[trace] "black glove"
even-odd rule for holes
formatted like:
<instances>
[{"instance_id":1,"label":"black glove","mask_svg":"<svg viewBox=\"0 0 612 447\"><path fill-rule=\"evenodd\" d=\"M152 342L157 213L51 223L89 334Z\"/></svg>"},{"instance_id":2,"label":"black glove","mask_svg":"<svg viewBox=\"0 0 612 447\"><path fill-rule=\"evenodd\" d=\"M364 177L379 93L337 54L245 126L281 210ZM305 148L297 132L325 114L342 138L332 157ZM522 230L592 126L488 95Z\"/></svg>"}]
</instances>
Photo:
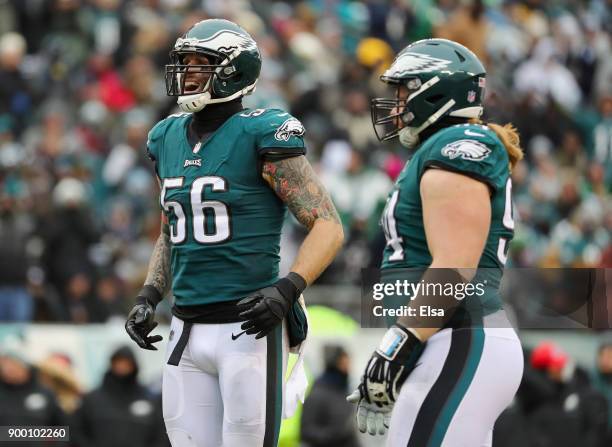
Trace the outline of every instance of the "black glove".
<instances>
[{"instance_id":1,"label":"black glove","mask_svg":"<svg viewBox=\"0 0 612 447\"><path fill-rule=\"evenodd\" d=\"M149 336L149 334L158 324L154 319L156 306L161 300L161 296L157 290L152 286L146 284L140 292L136 300L136 303L130 312L125 324L125 328L128 334L141 348L149 350L157 350L157 348L152 344L161 341L163 337L159 335Z\"/></svg>"},{"instance_id":2,"label":"black glove","mask_svg":"<svg viewBox=\"0 0 612 447\"><path fill-rule=\"evenodd\" d=\"M259 339L267 335L278 325L281 324L287 314L306 286L306 281L297 273L291 272L285 277L277 281L274 285L258 290L253 294L243 299L237 303L240 312L239 316L245 319L245 322L241 325L241 329L248 335L256 334L255 338Z\"/></svg>"},{"instance_id":3,"label":"black glove","mask_svg":"<svg viewBox=\"0 0 612 447\"><path fill-rule=\"evenodd\" d=\"M359 390L362 397L369 403L373 403L380 407L394 404L399 394L399 390L411 371L422 351L422 343L414 332L400 325L396 324L388 330L376 351L372 355L367 365Z\"/></svg>"}]
</instances>

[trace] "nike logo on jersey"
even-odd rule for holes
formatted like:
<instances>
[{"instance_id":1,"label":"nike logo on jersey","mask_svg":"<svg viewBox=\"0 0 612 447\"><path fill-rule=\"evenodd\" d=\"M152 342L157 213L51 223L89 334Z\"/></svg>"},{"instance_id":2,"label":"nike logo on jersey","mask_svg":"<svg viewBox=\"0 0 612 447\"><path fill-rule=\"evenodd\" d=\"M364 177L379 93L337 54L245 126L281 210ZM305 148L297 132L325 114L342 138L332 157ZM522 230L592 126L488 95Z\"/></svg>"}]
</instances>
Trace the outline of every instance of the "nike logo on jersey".
<instances>
[{"instance_id":1,"label":"nike logo on jersey","mask_svg":"<svg viewBox=\"0 0 612 447\"><path fill-rule=\"evenodd\" d=\"M245 333L246 333L246 330L245 330L241 332L236 335L235 336L232 332L231 336L232 340L236 340L237 339Z\"/></svg>"},{"instance_id":2,"label":"nike logo on jersey","mask_svg":"<svg viewBox=\"0 0 612 447\"><path fill-rule=\"evenodd\" d=\"M202 160L200 159L195 159L191 160L185 160L184 163L184 168L192 166L202 167Z\"/></svg>"},{"instance_id":3,"label":"nike logo on jersey","mask_svg":"<svg viewBox=\"0 0 612 447\"><path fill-rule=\"evenodd\" d=\"M468 129L464 131L465 135L471 136L484 137L486 135L475 132L474 132Z\"/></svg>"}]
</instances>

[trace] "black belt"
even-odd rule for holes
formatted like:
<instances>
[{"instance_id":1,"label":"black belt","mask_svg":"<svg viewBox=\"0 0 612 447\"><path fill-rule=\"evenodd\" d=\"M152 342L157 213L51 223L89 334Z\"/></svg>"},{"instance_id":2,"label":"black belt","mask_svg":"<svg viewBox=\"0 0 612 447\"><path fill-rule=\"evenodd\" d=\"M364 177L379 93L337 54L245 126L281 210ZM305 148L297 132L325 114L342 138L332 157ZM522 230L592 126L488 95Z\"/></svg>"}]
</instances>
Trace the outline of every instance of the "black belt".
<instances>
[{"instance_id":1,"label":"black belt","mask_svg":"<svg viewBox=\"0 0 612 447\"><path fill-rule=\"evenodd\" d=\"M187 322L203 324L215 324L234 323L244 321L239 315L239 311L236 305L239 299L229 301L210 303L201 305L191 306L179 306L175 304L172 308L172 314L183 321Z\"/></svg>"},{"instance_id":2,"label":"black belt","mask_svg":"<svg viewBox=\"0 0 612 447\"><path fill-rule=\"evenodd\" d=\"M189 322L183 322L183 326L182 331L180 337L171 354L168 360L167 364L169 365L178 366L183 353L189 339L190 333L193 323Z\"/></svg>"}]
</instances>

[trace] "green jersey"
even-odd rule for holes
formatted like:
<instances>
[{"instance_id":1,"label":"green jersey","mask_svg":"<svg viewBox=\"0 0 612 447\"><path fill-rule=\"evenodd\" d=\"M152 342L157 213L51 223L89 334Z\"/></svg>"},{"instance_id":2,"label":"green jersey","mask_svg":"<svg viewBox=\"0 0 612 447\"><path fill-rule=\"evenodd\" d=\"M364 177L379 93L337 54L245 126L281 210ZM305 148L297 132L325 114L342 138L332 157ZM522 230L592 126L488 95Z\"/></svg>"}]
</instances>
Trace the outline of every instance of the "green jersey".
<instances>
[{"instance_id":1,"label":"green jersey","mask_svg":"<svg viewBox=\"0 0 612 447\"><path fill-rule=\"evenodd\" d=\"M233 115L206 139L193 146L188 141L187 132L192 114L172 115L161 121L150 131L147 145L150 156L156 161L156 170L161 183L160 204L169 221L170 226L172 287L177 306L193 306L235 300L274 283L278 277L280 235L287 208L261 176L261 156L267 152L304 154L303 127L298 120L284 111L272 109L247 109Z\"/></svg>"},{"instance_id":2,"label":"green jersey","mask_svg":"<svg viewBox=\"0 0 612 447\"><path fill-rule=\"evenodd\" d=\"M448 127L435 133L422 144L400 174L389 197L381 220L387 241L383 256L382 271L382 280L395 280L399 269L420 269L428 267L433 260L428 248L423 221L420 182L422 176L428 168L438 168L467 175L487 184L491 192L491 220L488 237L479 265L479 275L488 285L486 294L479 299L487 314L502 307L498 292L509 243L513 236L514 222L512 218L511 183L507 151L495 132L483 125L468 124Z\"/></svg>"}]
</instances>

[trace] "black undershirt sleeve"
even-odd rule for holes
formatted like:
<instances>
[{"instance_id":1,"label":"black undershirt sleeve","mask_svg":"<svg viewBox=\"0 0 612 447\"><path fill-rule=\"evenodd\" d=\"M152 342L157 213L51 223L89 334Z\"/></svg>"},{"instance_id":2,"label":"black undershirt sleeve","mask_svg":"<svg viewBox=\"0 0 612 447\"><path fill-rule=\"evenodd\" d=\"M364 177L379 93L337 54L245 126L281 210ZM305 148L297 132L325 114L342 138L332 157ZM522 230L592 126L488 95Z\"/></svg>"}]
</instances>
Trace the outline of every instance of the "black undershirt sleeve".
<instances>
[{"instance_id":1,"label":"black undershirt sleeve","mask_svg":"<svg viewBox=\"0 0 612 447\"><path fill-rule=\"evenodd\" d=\"M265 148L260 151L260 155L258 159L258 171L261 175L262 171L264 162L275 162L299 156L304 155L306 151L304 148L287 148L286 150L283 148Z\"/></svg>"}]
</instances>

